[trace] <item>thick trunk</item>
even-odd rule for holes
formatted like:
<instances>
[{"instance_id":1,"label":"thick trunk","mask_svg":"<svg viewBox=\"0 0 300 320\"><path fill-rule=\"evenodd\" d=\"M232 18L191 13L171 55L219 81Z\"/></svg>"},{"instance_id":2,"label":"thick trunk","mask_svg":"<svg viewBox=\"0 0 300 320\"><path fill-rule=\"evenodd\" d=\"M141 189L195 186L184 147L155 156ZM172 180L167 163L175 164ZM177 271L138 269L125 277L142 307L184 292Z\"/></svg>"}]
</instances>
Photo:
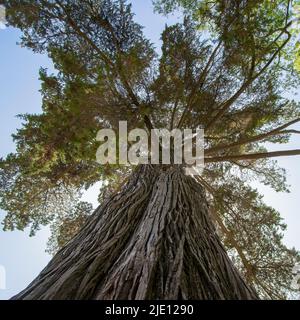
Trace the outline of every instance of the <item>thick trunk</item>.
<instances>
[{"instance_id":1,"label":"thick trunk","mask_svg":"<svg viewBox=\"0 0 300 320\"><path fill-rule=\"evenodd\" d=\"M245 283L225 252L210 218L204 190L190 177L185 176L179 168L167 168L143 166L136 170L123 190L98 208L85 227L69 244L58 253L36 279L23 291L12 299L258 299L257 294Z\"/></svg>"}]
</instances>

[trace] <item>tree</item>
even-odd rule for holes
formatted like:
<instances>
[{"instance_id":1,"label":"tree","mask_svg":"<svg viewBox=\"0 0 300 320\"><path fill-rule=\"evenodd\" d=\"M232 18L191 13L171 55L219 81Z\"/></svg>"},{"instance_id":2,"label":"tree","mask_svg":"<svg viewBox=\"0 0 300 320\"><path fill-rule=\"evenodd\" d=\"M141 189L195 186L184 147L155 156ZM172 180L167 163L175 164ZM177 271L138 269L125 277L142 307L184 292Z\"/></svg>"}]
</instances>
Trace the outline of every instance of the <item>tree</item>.
<instances>
[{"instance_id":1,"label":"tree","mask_svg":"<svg viewBox=\"0 0 300 320\"><path fill-rule=\"evenodd\" d=\"M6 230L23 229L30 224L33 233L42 225L53 224L52 250L62 246L50 263L28 287L14 298L19 299L254 299L261 297L284 299L291 291L292 268L300 256L296 250L286 248L282 242L282 232L285 228L279 213L264 204L258 192L249 186L250 179L257 179L279 191L288 191L284 172L271 158L281 156L300 155L300 150L268 151L265 143L284 144L298 131L290 127L300 121L299 104L283 95L300 84L297 69L297 20L293 1L204 1L156 1L156 9L167 14L178 8L182 10L183 22L165 28L162 34L162 53L158 54L142 32L142 27L135 23L130 4L122 0L85 0L81 1L51 0L5 0L8 23L23 30L22 44L36 52L46 52L53 62L58 74L49 74L42 68L40 72L43 100L42 113L37 115L22 114L23 126L14 136L18 151L0 162L0 184L1 208L8 212L3 225ZM99 166L94 160L97 148L96 133L101 128L117 129L120 120L127 120L129 128L204 128L206 166L202 175L194 178L184 174L182 165L148 165L125 167L118 165ZM100 207L91 215L89 205L80 202L80 193L100 180L105 181L100 192Z\"/></svg>"}]
</instances>

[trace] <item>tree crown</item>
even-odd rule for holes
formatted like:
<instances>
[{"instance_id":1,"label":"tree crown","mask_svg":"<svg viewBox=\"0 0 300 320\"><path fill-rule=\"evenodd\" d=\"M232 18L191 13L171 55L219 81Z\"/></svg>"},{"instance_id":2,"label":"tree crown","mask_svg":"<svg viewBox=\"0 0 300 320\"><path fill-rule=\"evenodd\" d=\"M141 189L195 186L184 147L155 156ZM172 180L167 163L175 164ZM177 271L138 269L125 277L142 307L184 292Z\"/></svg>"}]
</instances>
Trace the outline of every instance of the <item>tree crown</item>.
<instances>
[{"instance_id":1,"label":"tree crown","mask_svg":"<svg viewBox=\"0 0 300 320\"><path fill-rule=\"evenodd\" d=\"M181 9L183 22L165 27L161 36L162 42L161 54L157 53L150 41L144 37L141 26L135 22L130 4L123 0L85 0L81 1L53 0L6 0L8 23L22 30L22 45L40 53L48 53L58 73L49 75L46 69L40 69L43 101L41 114L22 114L23 125L13 137L17 147L17 152L0 161L0 205L7 213L4 223L5 230L23 229L30 224L33 233L42 225L52 223L54 235L50 247L55 249L69 240L90 213L91 207L79 201L81 192L100 180L109 181L101 186L100 201L115 190L132 169L119 166L99 166L95 161L97 131L102 128L117 128L120 120L128 121L129 128L139 127L154 128L204 128L206 163L204 174L198 180L210 194L211 210L226 245L248 281L254 284L263 296L282 299L290 289L291 269L299 257L297 251L287 249L282 242L282 231L286 228L278 213L264 204L259 193L248 185L249 179L256 179L278 191L287 191L285 171L269 158L286 155L300 154L299 150L268 152L266 143L285 144L293 134L300 133L290 127L300 121L299 103L286 97L286 93L299 85L298 1L271 1L263 0L213 1L165 0L155 1L155 10L167 15Z\"/></svg>"}]
</instances>

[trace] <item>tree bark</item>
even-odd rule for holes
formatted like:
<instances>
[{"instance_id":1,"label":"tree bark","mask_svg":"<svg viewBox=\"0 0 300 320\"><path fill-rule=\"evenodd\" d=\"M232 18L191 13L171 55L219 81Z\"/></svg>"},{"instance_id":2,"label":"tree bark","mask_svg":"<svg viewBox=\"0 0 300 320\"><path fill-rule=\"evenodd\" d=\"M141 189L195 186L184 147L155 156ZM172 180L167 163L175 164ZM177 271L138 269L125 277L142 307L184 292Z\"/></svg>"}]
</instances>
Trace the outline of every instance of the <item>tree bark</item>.
<instances>
[{"instance_id":1,"label":"tree bark","mask_svg":"<svg viewBox=\"0 0 300 320\"><path fill-rule=\"evenodd\" d=\"M180 168L155 166L139 166L122 190L104 203L94 213L88 222L78 235L56 254L50 263L28 287L11 299L178 299L258 299L256 292L246 283L233 265L219 239L210 216L204 189L192 178L184 175Z\"/></svg>"}]
</instances>

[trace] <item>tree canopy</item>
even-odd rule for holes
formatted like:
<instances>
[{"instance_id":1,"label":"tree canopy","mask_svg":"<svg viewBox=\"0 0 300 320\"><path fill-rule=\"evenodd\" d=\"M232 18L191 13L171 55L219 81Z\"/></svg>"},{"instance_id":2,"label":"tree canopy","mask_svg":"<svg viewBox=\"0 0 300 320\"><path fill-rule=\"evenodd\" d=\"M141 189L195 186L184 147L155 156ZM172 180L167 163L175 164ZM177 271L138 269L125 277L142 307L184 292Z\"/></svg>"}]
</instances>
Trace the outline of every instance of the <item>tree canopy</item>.
<instances>
[{"instance_id":1,"label":"tree canopy","mask_svg":"<svg viewBox=\"0 0 300 320\"><path fill-rule=\"evenodd\" d=\"M3 2L6 8L8 24L22 30L21 44L37 53L47 53L58 72L51 74L41 67L40 73L42 102L42 114L22 114L23 125L13 137L18 150L0 161L0 207L7 212L4 222L4 230L23 229L30 225L33 234L40 226L50 224L53 231L49 250L54 251L66 243L79 229L91 212L91 207L80 200L81 193L100 180L104 182L99 193L100 201L119 188L133 168L116 165L99 166L95 158L97 147L96 134L100 128L117 128L120 120L127 120L129 129L134 127L179 129L203 127L205 131L205 171L197 179L208 191L212 214L225 245L247 281L255 286L262 297L282 299L292 292L291 285L292 269L299 256L295 249L289 249L282 242L283 232L286 228L278 212L263 203L261 195L249 185L249 181L258 180L279 192L288 190L284 171L271 157L300 155L300 150L267 151L268 144L285 145L293 134L300 134L292 126L300 121L300 104L289 97L299 86L299 1L275 0L196 1L186 0L154 0L155 10L162 14L171 14L175 11L181 11L182 22L166 26L161 35L162 44L161 53L155 51L154 45L143 35L142 25L136 24L130 3L123 0L7 0Z\"/></svg>"}]
</instances>

